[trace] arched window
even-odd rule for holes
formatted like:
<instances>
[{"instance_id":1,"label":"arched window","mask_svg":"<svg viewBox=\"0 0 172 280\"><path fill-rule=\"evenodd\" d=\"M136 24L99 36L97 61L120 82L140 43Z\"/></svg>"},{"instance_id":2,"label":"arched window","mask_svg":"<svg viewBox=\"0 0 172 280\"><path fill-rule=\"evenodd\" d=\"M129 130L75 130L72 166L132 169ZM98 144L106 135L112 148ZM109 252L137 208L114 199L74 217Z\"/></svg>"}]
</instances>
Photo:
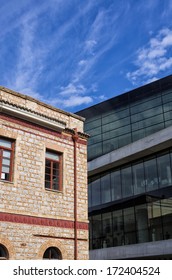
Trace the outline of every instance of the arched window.
<instances>
[{"instance_id":1,"label":"arched window","mask_svg":"<svg viewBox=\"0 0 172 280\"><path fill-rule=\"evenodd\" d=\"M9 258L8 249L7 251L6 247L1 244L0 245L0 260L4 260Z\"/></svg>"},{"instance_id":2,"label":"arched window","mask_svg":"<svg viewBox=\"0 0 172 280\"><path fill-rule=\"evenodd\" d=\"M57 259L61 260L62 259L62 255L59 249L55 247L49 247L49 249L48 247L44 253L43 258L44 259Z\"/></svg>"}]
</instances>

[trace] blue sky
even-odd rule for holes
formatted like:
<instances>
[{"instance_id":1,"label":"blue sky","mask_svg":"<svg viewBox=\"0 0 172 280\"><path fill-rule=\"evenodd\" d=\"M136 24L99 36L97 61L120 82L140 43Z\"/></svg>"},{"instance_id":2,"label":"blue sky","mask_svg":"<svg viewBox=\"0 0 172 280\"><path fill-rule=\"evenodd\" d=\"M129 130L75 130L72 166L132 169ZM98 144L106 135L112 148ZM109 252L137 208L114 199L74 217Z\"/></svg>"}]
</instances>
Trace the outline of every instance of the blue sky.
<instances>
[{"instance_id":1,"label":"blue sky","mask_svg":"<svg viewBox=\"0 0 172 280\"><path fill-rule=\"evenodd\" d=\"M70 112L75 112L160 78L172 74L172 0L50 0L0 0L1 15L0 20L0 85L28 95L47 103Z\"/></svg>"}]
</instances>

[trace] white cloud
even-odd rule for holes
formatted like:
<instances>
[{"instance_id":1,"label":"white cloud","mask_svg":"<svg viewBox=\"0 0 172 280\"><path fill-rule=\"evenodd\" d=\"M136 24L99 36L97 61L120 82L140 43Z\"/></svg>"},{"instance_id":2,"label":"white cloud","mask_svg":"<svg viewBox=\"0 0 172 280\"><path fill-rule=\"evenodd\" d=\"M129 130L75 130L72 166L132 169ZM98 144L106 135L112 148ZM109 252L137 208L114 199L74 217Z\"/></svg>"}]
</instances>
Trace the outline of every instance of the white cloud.
<instances>
[{"instance_id":1,"label":"white cloud","mask_svg":"<svg viewBox=\"0 0 172 280\"><path fill-rule=\"evenodd\" d=\"M77 96L72 96L70 97L66 100L64 100L63 105L63 106L67 108L81 105L86 104L84 105L91 103L93 101L92 97L88 96L83 96L75 95Z\"/></svg>"},{"instance_id":2,"label":"white cloud","mask_svg":"<svg viewBox=\"0 0 172 280\"><path fill-rule=\"evenodd\" d=\"M161 29L156 37L150 39L150 40L147 47L144 47L138 50L137 54L137 58L135 62L136 67L137 65L137 70L130 72L127 73L127 78L132 81L133 85L134 84L138 82L139 78L145 78L149 81L151 81L158 73L163 71L168 70L172 67L172 55L170 51L172 47L172 30L171 30L167 28L163 28L165 29Z\"/></svg>"},{"instance_id":3,"label":"white cloud","mask_svg":"<svg viewBox=\"0 0 172 280\"><path fill-rule=\"evenodd\" d=\"M76 94L84 94L86 91L85 85L84 87L82 84L75 85L71 83L69 84L65 87L61 87L60 89L62 90L58 93L62 96L67 96L73 94L71 95Z\"/></svg>"}]
</instances>

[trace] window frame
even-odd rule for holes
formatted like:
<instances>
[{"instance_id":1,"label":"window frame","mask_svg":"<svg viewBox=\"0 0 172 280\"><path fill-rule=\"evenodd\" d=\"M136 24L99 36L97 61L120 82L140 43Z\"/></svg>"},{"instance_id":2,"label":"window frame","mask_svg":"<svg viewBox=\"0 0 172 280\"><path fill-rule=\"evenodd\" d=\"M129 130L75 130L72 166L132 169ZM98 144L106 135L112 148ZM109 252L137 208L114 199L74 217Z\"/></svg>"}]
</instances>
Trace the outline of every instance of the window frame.
<instances>
[{"instance_id":1,"label":"window frame","mask_svg":"<svg viewBox=\"0 0 172 280\"><path fill-rule=\"evenodd\" d=\"M46 149L45 154L45 171L44 184L45 190L57 191L62 191L63 187L62 186L62 160L63 156L61 152L49 149ZM58 178L59 178L58 184L58 188L53 188L53 170L59 170L59 174ZM47 160L50 161L50 181L47 181L46 179L46 175L48 175L48 173L46 173L46 162ZM49 152L53 154L58 156L59 158L59 160L56 160L48 157L47 158L46 153ZM58 169L54 169L53 166L54 163L58 163ZM46 182L50 182L50 187L46 187Z\"/></svg>"},{"instance_id":2,"label":"window frame","mask_svg":"<svg viewBox=\"0 0 172 280\"><path fill-rule=\"evenodd\" d=\"M0 139L5 140L11 143L11 148L10 148L3 146L0 145L0 181L7 182L12 182L13 178L13 167L14 157L15 143L13 139L9 138L1 137L0 135ZM2 179L1 177L2 173L3 159L3 151L7 151L11 152L10 159L9 157L10 162L9 167L9 180L5 179Z\"/></svg>"}]
</instances>

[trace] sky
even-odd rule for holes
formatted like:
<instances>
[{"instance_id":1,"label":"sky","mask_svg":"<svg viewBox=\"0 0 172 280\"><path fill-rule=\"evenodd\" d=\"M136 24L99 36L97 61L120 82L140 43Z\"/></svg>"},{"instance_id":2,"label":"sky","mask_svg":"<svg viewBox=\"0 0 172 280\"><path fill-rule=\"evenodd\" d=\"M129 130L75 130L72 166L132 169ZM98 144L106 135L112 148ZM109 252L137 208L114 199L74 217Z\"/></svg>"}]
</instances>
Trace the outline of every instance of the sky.
<instances>
[{"instance_id":1,"label":"sky","mask_svg":"<svg viewBox=\"0 0 172 280\"><path fill-rule=\"evenodd\" d=\"M156 80L172 74L172 0L52 0L0 0L0 85L21 93L25 94L44 102L69 112L76 112L105 100Z\"/></svg>"}]
</instances>

